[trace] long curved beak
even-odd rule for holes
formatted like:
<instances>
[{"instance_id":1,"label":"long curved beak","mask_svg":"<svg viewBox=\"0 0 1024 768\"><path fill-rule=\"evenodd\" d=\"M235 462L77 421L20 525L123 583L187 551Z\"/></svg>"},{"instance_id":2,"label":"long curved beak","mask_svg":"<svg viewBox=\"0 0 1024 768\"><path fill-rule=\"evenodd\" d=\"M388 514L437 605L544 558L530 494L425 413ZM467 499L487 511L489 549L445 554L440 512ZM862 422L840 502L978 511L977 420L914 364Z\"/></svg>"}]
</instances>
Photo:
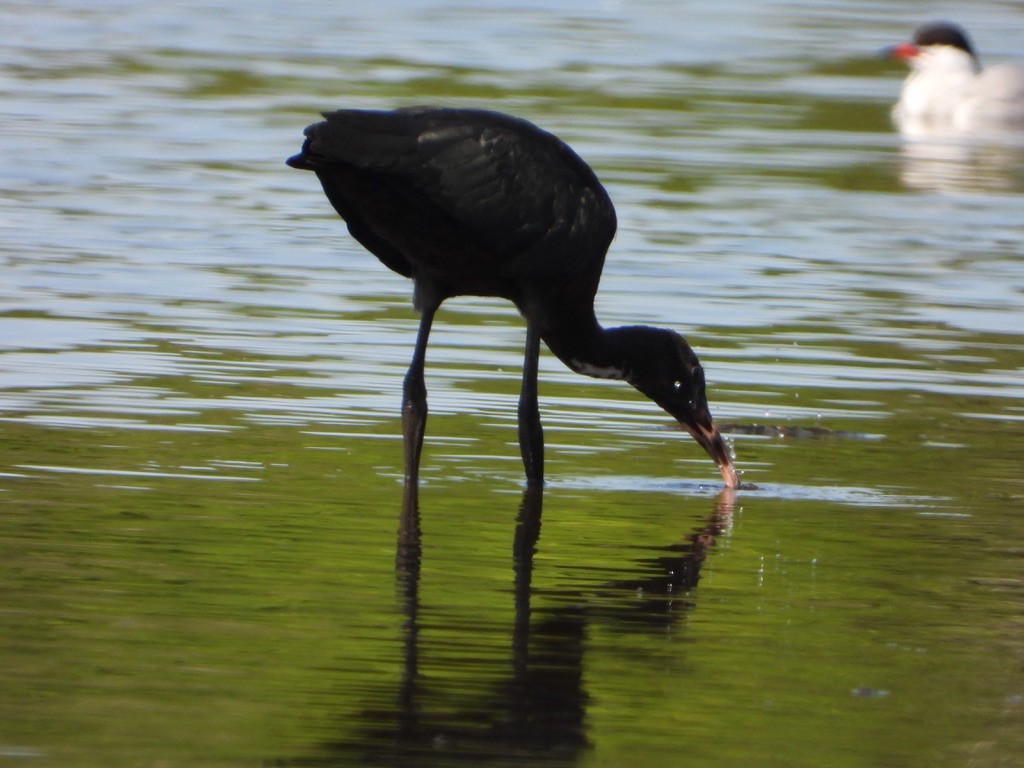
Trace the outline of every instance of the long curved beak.
<instances>
[{"instance_id":1,"label":"long curved beak","mask_svg":"<svg viewBox=\"0 0 1024 768\"><path fill-rule=\"evenodd\" d=\"M688 424L681 421L682 425L703 448L718 466L725 485L731 489L738 489L740 485L739 480L728 446L714 422L710 420L706 425L700 424Z\"/></svg>"}]
</instances>

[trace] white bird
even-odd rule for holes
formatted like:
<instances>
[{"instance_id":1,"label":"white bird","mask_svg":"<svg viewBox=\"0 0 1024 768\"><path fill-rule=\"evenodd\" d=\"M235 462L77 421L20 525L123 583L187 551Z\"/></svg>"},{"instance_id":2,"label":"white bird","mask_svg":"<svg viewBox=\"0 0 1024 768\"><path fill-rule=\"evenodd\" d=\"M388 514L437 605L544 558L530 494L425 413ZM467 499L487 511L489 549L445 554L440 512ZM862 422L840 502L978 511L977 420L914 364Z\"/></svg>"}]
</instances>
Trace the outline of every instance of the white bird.
<instances>
[{"instance_id":1,"label":"white bird","mask_svg":"<svg viewBox=\"0 0 1024 768\"><path fill-rule=\"evenodd\" d=\"M903 86L900 98L893 111L894 120L903 134L912 136L944 134L971 135L1024 129L1024 68L1010 64L982 67L966 34L959 26L948 22L933 22L916 29L913 41L889 48L892 56L908 63L912 69Z\"/></svg>"}]
</instances>

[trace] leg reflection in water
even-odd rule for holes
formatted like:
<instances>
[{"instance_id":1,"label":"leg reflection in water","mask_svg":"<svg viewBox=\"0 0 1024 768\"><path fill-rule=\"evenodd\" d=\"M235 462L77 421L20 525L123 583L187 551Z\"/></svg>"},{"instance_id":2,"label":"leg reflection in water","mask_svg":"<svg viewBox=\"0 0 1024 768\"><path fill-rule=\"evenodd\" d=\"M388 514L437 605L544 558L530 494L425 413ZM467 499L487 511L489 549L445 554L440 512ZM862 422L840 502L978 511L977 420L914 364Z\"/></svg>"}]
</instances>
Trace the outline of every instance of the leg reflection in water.
<instances>
[{"instance_id":1,"label":"leg reflection in water","mask_svg":"<svg viewBox=\"0 0 1024 768\"><path fill-rule=\"evenodd\" d=\"M375 694L373 703L343 728L353 736L337 742L320 745L310 757L277 761L278 765L435 767L455 765L516 765L575 766L590 746L587 734L587 697L583 674L588 626L606 623L647 633L681 620L692 606L691 590L697 585L700 570L717 538L728 527L733 509L733 491L722 491L712 513L677 544L655 548L656 555L638 560L630 567L638 576L570 590L564 596L546 593L542 610L531 606L533 566L541 529L542 490L530 485L522 496L512 550L514 616L509 647L511 663L496 667L488 653L462 661L482 683L470 691L452 684L445 670L423 670L420 597L421 543L417 494L406 494L400 520L396 558L396 582L403 615L401 677L391 697ZM475 649L483 642L474 628L442 626L437 612L431 610L428 637L446 634Z\"/></svg>"}]
</instances>

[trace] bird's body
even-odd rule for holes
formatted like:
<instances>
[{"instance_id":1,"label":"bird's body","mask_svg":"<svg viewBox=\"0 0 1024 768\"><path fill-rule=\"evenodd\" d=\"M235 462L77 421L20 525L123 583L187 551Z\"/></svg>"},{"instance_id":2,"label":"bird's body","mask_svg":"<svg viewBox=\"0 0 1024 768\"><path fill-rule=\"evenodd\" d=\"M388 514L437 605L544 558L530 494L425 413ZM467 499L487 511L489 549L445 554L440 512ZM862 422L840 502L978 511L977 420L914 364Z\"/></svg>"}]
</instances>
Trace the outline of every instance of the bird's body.
<instances>
[{"instance_id":1,"label":"bird's body","mask_svg":"<svg viewBox=\"0 0 1024 768\"><path fill-rule=\"evenodd\" d=\"M964 31L947 21L923 25L916 31L912 42L899 45L891 49L893 57L906 61L912 67L893 112L894 119L901 131L909 137L943 135L980 135L992 132L1018 131L1024 128L1024 68L1010 64L999 64L983 69Z\"/></svg>"},{"instance_id":2,"label":"bird's body","mask_svg":"<svg viewBox=\"0 0 1024 768\"><path fill-rule=\"evenodd\" d=\"M415 280L417 305L434 297L441 300L458 295L495 296L511 300L546 340L568 324L578 335L580 318L560 316L577 310L591 315L605 254L617 228L613 205L591 169L561 141L511 116L483 111L420 108L390 112L338 111L311 129L302 162L318 173L328 199L346 222L353 237L391 269Z\"/></svg>"},{"instance_id":3,"label":"bird's body","mask_svg":"<svg viewBox=\"0 0 1024 768\"><path fill-rule=\"evenodd\" d=\"M348 225L350 234L391 269L414 280L414 302L422 317L416 350L405 385L406 480L416 481L426 410L423 364L433 314L444 300L459 295L497 296L513 301L527 322L527 349L519 411L521 448L529 482L543 481L543 441L536 399L537 355L541 338L568 367L583 374L625 379L675 415L713 457L730 487L738 485L730 457L706 407L703 372L696 356L678 333L639 326L605 329L596 320L593 304L607 251L617 227L613 204L591 168L558 138L521 119L491 111L421 107L388 111L343 110L325 114L325 121L309 126L301 153L288 161L293 167L315 171L329 200Z\"/></svg>"}]
</instances>

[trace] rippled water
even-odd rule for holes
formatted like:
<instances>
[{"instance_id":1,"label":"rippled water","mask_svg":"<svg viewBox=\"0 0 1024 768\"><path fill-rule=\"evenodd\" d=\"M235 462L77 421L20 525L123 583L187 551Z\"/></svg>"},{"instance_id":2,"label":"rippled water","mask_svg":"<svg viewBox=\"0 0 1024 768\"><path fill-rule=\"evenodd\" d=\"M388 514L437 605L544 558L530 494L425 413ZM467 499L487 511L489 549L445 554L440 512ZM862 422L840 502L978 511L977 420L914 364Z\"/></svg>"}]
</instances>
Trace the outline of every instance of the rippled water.
<instances>
[{"instance_id":1,"label":"rippled water","mask_svg":"<svg viewBox=\"0 0 1024 768\"><path fill-rule=\"evenodd\" d=\"M173 3L0 3L8 44L0 69L0 705L0 762L16 765L560 765L715 766L1014 765L1024 753L1024 567L1024 353L1024 154L1014 146L903 145L887 120L903 71L875 55L931 16L956 16L989 62L1018 56L1024 13L1013 4L749 3L441 3L434 0L292 4ZM407 284L351 242L311 177L283 166L319 109L462 103L516 112L563 136L597 169L616 202L620 223L597 302L603 322L667 324L685 333L706 364L713 412L729 432L748 490L722 495L708 458L646 401L621 384L579 378L545 354L540 371L549 481L542 498L524 496L514 423L524 329L511 307L485 298L449 301L434 327L427 373L431 408L418 521L401 513L399 394L416 327Z\"/></svg>"}]
</instances>

